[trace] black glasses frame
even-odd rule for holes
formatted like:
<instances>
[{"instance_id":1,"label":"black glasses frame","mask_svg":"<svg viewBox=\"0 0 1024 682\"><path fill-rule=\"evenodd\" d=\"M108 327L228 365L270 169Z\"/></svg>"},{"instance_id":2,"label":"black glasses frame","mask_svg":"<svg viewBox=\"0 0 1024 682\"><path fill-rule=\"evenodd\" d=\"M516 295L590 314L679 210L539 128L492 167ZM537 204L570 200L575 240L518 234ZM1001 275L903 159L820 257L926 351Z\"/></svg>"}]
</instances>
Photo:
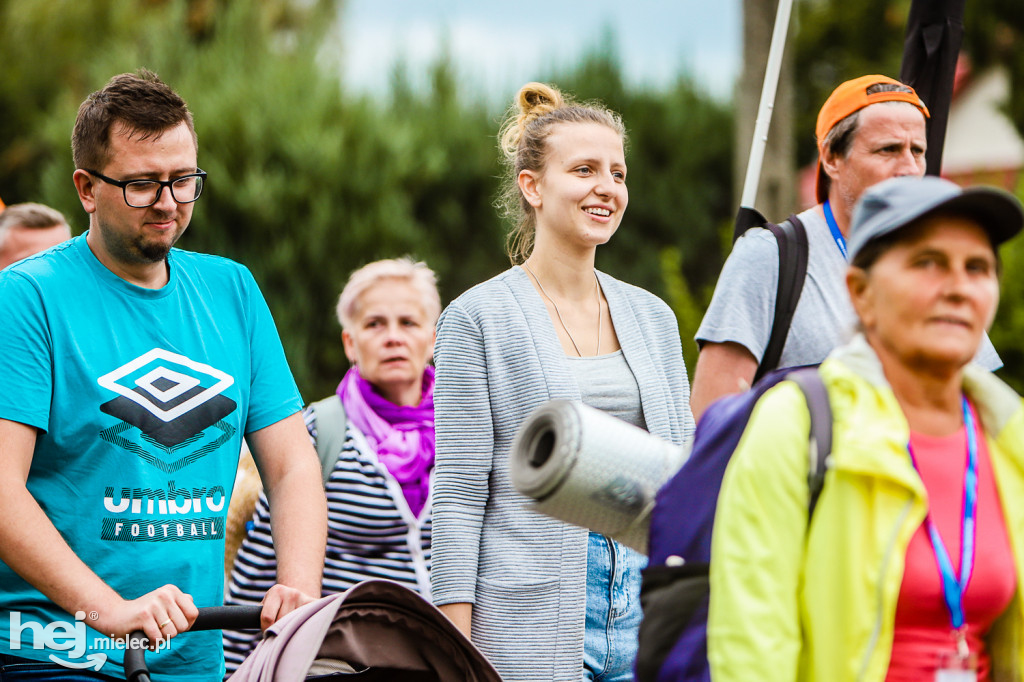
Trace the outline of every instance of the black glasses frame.
<instances>
[{"instance_id":1,"label":"black glasses frame","mask_svg":"<svg viewBox=\"0 0 1024 682\"><path fill-rule=\"evenodd\" d=\"M207 173L197 167L197 172L185 175L166 181L161 180L145 179L122 181L111 178L91 169L81 169L107 183L121 188L124 200L129 207L138 208L145 208L153 205L159 201L164 187L168 188L174 201L180 204L194 203L202 193L202 188L206 181ZM144 205L133 204L128 200L127 193L128 186L140 183L157 183L159 187L153 201ZM179 200L174 193L173 184L190 177L197 177L200 181L200 189L196 196L187 200Z\"/></svg>"}]
</instances>

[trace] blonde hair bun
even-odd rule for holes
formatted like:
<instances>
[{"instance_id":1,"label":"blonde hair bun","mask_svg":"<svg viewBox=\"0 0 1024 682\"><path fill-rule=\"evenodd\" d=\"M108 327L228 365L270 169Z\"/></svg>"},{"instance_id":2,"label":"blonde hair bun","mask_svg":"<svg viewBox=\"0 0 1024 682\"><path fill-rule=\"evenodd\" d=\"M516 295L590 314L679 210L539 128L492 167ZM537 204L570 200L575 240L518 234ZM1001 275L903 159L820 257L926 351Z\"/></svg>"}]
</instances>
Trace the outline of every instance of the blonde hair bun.
<instances>
[{"instance_id":1,"label":"blonde hair bun","mask_svg":"<svg viewBox=\"0 0 1024 682\"><path fill-rule=\"evenodd\" d=\"M529 82L519 90L500 136L500 146L507 159L515 159L519 143L529 123L558 109L565 105L564 97L558 89L546 84L538 82Z\"/></svg>"},{"instance_id":2,"label":"blonde hair bun","mask_svg":"<svg viewBox=\"0 0 1024 682\"><path fill-rule=\"evenodd\" d=\"M565 102L561 92L552 86L537 82L532 82L523 86L517 95L516 102L520 111L520 126L523 127L531 120L563 106Z\"/></svg>"}]
</instances>

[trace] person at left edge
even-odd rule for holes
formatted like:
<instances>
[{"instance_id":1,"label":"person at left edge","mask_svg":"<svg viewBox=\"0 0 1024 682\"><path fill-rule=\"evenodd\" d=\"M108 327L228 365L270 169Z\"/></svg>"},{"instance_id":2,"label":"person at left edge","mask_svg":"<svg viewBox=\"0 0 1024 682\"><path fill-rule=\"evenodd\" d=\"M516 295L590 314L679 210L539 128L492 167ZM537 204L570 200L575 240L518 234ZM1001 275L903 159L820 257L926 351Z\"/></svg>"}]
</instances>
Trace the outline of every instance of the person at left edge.
<instances>
[{"instance_id":1,"label":"person at left edge","mask_svg":"<svg viewBox=\"0 0 1024 682\"><path fill-rule=\"evenodd\" d=\"M0 615L0 666L21 659L54 664L54 679L89 662L105 675L121 676L121 651L102 640L142 629L151 641L173 638L190 627L200 606L223 603L224 520L243 435L253 451L272 503L280 572L263 605L263 626L318 596L326 533L326 507L317 460L300 415L301 401L268 308L249 271L228 259L172 248L188 226L206 176L197 166L197 139L186 103L151 71L117 75L81 105L72 137L75 188L91 222L87 233L0 273L0 492ZM146 656L152 672L178 680L212 680L223 675L221 634L202 631ZM82 646L67 647L70 636L47 637L45 627L55 632L74 632ZM20 678L0 667L4 681Z\"/></svg>"},{"instance_id":2,"label":"person at left edge","mask_svg":"<svg viewBox=\"0 0 1024 682\"><path fill-rule=\"evenodd\" d=\"M0 270L13 263L45 250L70 238L71 230L64 217L59 211L42 204L29 202L10 206L0 211Z\"/></svg>"}]
</instances>

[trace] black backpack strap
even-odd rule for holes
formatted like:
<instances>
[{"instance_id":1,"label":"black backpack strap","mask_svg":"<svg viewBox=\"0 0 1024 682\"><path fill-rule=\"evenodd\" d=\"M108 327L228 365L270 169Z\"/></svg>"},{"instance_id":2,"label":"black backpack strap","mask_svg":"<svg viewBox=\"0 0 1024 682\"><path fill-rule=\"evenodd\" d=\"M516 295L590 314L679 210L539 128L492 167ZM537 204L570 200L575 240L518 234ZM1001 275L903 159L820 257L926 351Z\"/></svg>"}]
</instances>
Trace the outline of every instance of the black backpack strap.
<instances>
[{"instance_id":1,"label":"black backpack strap","mask_svg":"<svg viewBox=\"0 0 1024 682\"><path fill-rule=\"evenodd\" d=\"M322 470L322 479L325 486L339 458L345 442L347 423L347 416L339 397L335 394L310 405L315 415L317 430L316 448Z\"/></svg>"},{"instance_id":2,"label":"black backpack strap","mask_svg":"<svg viewBox=\"0 0 1024 682\"><path fill-rule=\"evenodd\" d=\"M800 297L806 276L808 260L808 241L805 227L797 216L793 215L779 225L767 223L763 226L774 234L777 242L779 254L779 274L773 323L768 343L755 376L755 382L768 372L778 367L784 345L788 336L794 312Z\"/></svg>"},{"instance_id":3,"label":"black backpack strap","mask_svg":"<svg viewBox=\"0 0 1024 682\"><path fill-rule=\"evenodd\" d=\"M741 237L745 232L754 227L763 227L768 223L767 219L758 211L754 208L741 206L738 210L737 215L734 222L733 243Z\"/></svg>"},{"instance_id":4,"label":"black backpack strap","mask_svg":"<svg viewBox=\"0 0 1024 682\"><path fill-rule=\"evenodd\" d=\"M810 412L810 434L808 478L809 492L809 519L813 514L824 484L827 462L832 446L832 415L828 393L817 368L807 368L792 372L786 377L798 385L804 394Z\"/></svg>"}]
</instances>

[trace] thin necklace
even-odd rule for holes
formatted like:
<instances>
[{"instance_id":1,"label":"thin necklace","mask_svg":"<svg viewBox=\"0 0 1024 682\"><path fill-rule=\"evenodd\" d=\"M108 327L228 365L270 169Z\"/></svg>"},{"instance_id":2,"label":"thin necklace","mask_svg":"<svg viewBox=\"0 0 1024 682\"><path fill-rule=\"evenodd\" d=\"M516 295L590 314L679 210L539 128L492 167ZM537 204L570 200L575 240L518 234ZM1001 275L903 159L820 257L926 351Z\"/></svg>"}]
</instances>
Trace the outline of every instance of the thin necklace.
<instances>
[{"instance_id":1,"label":"thin necklace","mask_svg":"<svg viewBox=\"0 0 1024 682\"><path fill-rule=\"evenodd\" d=\"M521 264L530 274L537 283L542 293L552 305L555 311L557 318L579 357L583 357L576 343L564 322L557 305L547 292L539 279L525 261ZM598 310L598 327L596 356L600 354L602 325L602 311L599 282L595 270L595 290L597 298Z\"/></svg>"}]
</instances>

